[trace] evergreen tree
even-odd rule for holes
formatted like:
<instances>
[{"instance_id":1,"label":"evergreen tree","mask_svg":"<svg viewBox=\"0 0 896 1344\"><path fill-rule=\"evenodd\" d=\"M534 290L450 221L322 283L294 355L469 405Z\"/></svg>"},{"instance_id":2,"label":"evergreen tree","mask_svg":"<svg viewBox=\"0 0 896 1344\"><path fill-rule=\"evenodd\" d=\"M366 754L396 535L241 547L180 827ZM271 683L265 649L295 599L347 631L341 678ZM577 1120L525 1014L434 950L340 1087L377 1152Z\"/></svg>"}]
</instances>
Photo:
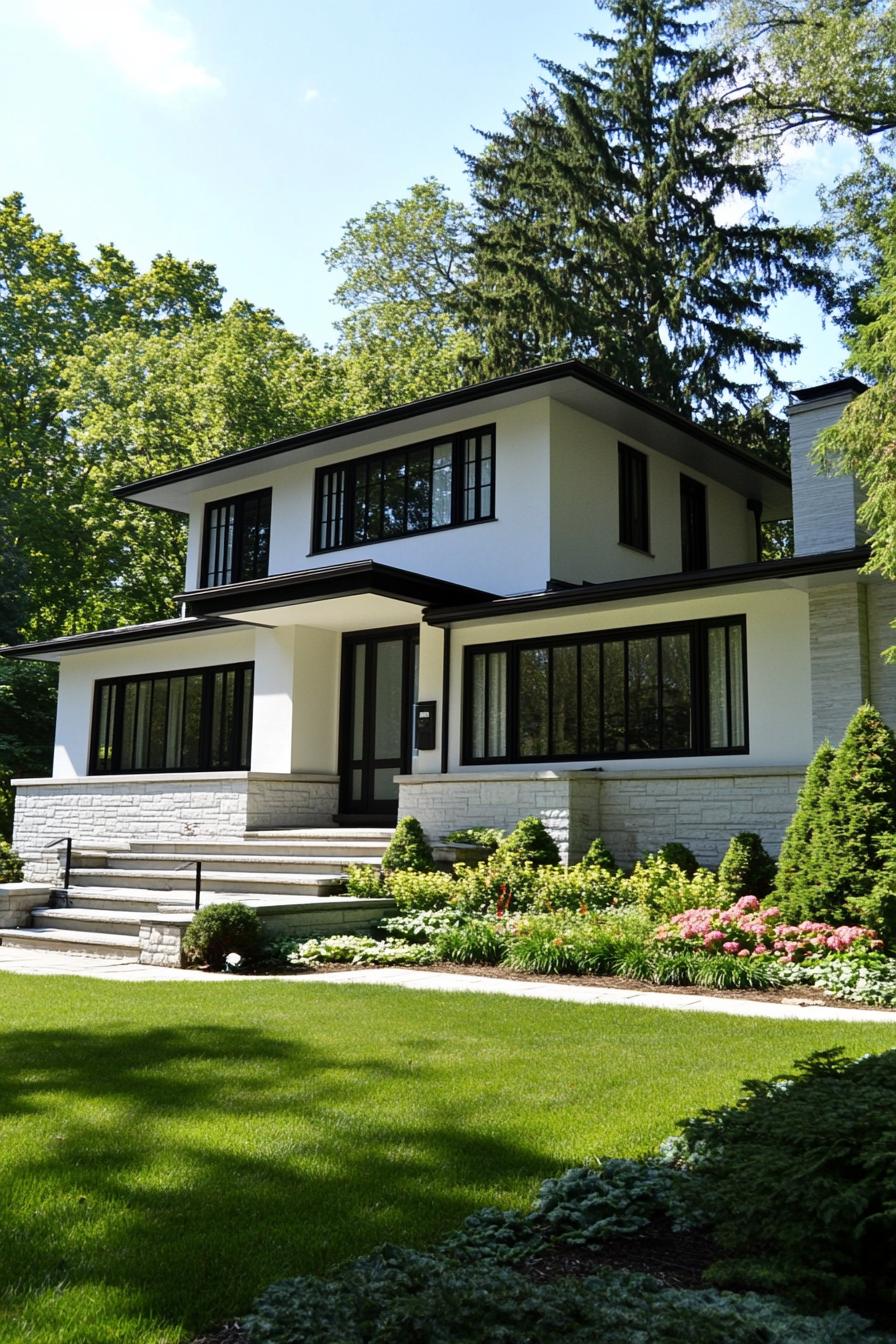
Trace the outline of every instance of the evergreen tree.
<instances>
[{"instance_id":1,"label":"evergreen tree","mask_svg":"<svg viewBox=\"0 0 896 1344\"><path fill-rule=\"evenodd\" d=\"M521 109L507 116L505 131L486 135L482 153L466 156L476 210L472 236L472 278L464 293L481 340L475 372L498 375L557 358L584 357L605 373L682 411L716 417L733 403L748 408L757 398L759 385L782 388L778 363L798 353L799 340L771 337L763 323L773 302L789 289L826 294L825 237L819 230L782 226L762 205L769 189L765 171L738 147L745 104L735 91L736 58L716 45L701 43L700 0L597 0L614 24L610 35L588 32L595 61L574 71L545 60L546 89L531 92Z\"/></svg>"},{"instance_id":2,"label":"evergreen tree","mask_svg":"<svg viewBox=\"0 0 896 1344\"><path fill-rule=\"evenodd\" d=\"M821 799L811 844L810 869L823 903L815 913L834 922L855 922L873 889L882 868L882 848L896 830L896 738L874 707L866 703L853 716L832 765L828 786Z\"/></svg>"},{"instance_id":3,"label":"evergreen tree","mask_svg":"<svg viewBox=\"0 0 896 1344\"><path fill-rule=\"evenodd\" d=\"M822 799L827 789L836 751L826 738L818 748L807 770L803 785L799 793L795 812L784 837L779 856L774 893L775 902L780 907L785 918L797 923L809 916L809 912L817 906L817 896L812 885L809 864L812 851L812 841Z\"/></svg>"}]
</instances>

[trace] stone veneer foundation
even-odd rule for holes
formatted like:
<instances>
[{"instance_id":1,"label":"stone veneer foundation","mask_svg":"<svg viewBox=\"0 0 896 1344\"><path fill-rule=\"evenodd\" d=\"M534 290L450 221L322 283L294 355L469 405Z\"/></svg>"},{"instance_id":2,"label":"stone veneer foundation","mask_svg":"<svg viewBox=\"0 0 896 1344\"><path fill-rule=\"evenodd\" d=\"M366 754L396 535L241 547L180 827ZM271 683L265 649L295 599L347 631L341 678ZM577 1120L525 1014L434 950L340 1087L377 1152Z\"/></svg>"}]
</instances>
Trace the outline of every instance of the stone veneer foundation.
<instances>
[{"instance_id":1,"label":"stone veneer foundation","mask_svg":"<svg viewBox=\"0 0 896 1344\"><path fill-rule=\"evenodd\" d=\"M13 843L24 862L28 881L58 881L57 850L45 848L61 838L71 836L76 844L176 840L194 837L205 839L239 839L249 830L282 827L330 826L338 805L338 778L330 775L240 772L223 774L138 775L14 780L17 791Z\"/></svg>"},{"instance_id":2,"label":"stone veneer foundation","mask_svg":"<svg viewBox=\"0 0 896 1344\"><path fill-rule=\"evenodd\" d=\"M644 853L675 839L688 845L703 864L717 865L732 835L743 830L757 832L770 852L777 854L804 775L804 767L747 767L737 770L721 768L696 770L550 771L498 774L475 771L445 775L400 777L399 816L417 816L431 842L456 829L482 825L509 830L522 816L538 815L555 840L565 863L577 861L595 836L601 835L620 864L628 865Z\"/></svg>"}]
</instances>

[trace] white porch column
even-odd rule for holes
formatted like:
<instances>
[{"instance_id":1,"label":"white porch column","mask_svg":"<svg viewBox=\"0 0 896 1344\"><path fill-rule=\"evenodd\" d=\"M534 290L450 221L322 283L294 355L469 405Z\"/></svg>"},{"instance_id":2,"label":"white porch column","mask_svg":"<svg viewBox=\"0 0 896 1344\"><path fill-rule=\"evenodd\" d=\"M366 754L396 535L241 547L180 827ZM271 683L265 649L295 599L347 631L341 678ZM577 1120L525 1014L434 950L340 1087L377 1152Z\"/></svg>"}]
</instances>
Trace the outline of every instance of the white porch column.
<instances>
[{"instance_id":1,"label":"white porch column","mask_svg":"<svg viewBox=\"0 0 896 1344\"><path fill-rule=\"evenodd\" d=\"M251 764L252 771L333 773L337 770L340 635L335 631L299 626L289 626L255 632L255 672Z\"/></svg>"},{"instance_id":2,"label":"white porch column","mask_svg":"<svg viewBox=\"0 0 896 1344\"><path fill-rule=\"evenodd\" d=\"M254 671L251 770L256 771L289 773L292 769L293 753L293 716L295 645L295 627L283 627L275 629L258 629L255 634L255 664Z\"/></svg>"}]
</instances>

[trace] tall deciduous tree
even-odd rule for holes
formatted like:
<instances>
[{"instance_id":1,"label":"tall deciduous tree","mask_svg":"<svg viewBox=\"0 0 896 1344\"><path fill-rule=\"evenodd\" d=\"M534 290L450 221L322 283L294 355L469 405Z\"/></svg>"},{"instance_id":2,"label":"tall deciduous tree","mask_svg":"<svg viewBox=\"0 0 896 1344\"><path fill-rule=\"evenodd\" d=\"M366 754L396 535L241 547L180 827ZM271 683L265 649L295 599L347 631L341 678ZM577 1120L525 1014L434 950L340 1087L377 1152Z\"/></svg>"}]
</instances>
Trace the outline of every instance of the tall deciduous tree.
<instances>
[{"instance_id":1,"label":"tall deciduous tree","mask_svg":"<svg viewBox=\"0 0 896 1344\"><path fill-rule=\"evenodd\" d=\"M762 206L769 186L763 167L741 153L739 139L743 102L731 94L736 62L728 52L702 41L699 0L604 0L598 6L611 18L612 33L588 32L595 60L575 71L544 61L548 83L507 118L504 132L486 135L482 153L467 158L477 212L473 233L473 279L467 293L482 336L477 365L487 373L505 372L557 357L582 356L622 382L689 413L717 416L731 403L745 408L754 402L761 386L782 389L779 363L799 351L799 340L770 336L765 323L772 304L790 288L818 294L826 290L825 238L819 230L784 227Z\"/></svg>"},{"instance_id":2,"label":"tall deciduous tree","mask_svg":"<svg viewBox=\"0 0 896 1344\"><path fill-rule=\"evenodd\" d=\"M458 318L458 298L469 277L469 216L464 206L450 198L446 188L432 177L412 186L404 198L375 204L363 217L350 219L344 226L339 244L324 254L329 269L344 273L333 299L348 311L338 324L340 353L345 359L346 393L351 412L358 414L440 392L459 385L464 357L471 349L471 341Z\"/></svg>"},{"instance_id":3,"label":"tall deciduous tree","mask_svg":"<svg viewBox=\"0 0 896 1344\"><path fill-rule=\"evenodd\" d=\"M755 128L774 137L788 131L807 138L830 136L842 131L865 137L896 129L896 3L892 0L722 0L720 16L724 37L743 57L743 78L750 90L749 107Z\"/></svg>"}]
</instances>

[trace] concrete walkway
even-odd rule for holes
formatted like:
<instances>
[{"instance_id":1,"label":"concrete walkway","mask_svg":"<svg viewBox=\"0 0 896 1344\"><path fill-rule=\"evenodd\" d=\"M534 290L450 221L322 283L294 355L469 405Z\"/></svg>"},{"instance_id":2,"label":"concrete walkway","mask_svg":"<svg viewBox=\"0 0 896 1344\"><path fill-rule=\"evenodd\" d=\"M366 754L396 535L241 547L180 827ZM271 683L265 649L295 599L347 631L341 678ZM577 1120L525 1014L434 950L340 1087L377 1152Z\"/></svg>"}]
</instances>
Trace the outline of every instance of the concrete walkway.
<instances>
[{"instance_id":1,"label":"concrete walkway","mask_svg":"<svg viewBox=\"0 0 896 1344\"><path fill-rule=\"evenodd\" d=\"M110 980L137 982L261 984L275 980L296 985L314 983L345 987L356 985L384 985L408 989L482 993L588 1004L604 1004L777 1019L868 1021L891 1023L896 1029L896 1012L810 1004L764 1002L757 1000L580 985L558 984L549 981L515 980L469 974L456 974L411 968L362 968L338 973L306 974L301 976L253 977L144 966L132 961L0 947L0 971L39 975L75 975Z\"/></svg>"}]
</instances>

